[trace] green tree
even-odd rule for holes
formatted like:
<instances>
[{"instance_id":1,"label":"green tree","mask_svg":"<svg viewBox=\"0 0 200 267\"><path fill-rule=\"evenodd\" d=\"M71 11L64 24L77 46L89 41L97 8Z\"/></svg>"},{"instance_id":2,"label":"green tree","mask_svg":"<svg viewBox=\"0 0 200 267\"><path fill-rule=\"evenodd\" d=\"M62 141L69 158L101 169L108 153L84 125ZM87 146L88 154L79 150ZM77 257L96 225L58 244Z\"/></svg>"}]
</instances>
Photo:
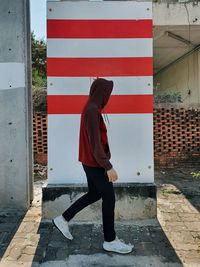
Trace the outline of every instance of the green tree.
<instances>
[{"instance_id":1,"label":"green tree","mask_svg":"<svg viewBox=\"0 0 200 267\"><path fill-rule=\"evenodd\" d=\"M31 35L32 53L32 82L33 86L38 87L46 87L47 83L46 72L46 42L43 40L37 40L34 34L34 32L32 32Z\"/></svg>"}]
</instances>

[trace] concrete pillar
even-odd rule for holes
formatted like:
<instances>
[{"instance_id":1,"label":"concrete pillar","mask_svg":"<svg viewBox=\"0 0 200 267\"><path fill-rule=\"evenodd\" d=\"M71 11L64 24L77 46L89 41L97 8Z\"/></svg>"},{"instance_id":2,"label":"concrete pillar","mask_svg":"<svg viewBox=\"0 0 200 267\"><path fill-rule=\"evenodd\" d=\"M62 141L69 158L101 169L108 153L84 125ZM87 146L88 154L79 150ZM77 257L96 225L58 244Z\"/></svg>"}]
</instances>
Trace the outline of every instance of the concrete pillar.
<instances>
[{"instance_id":1,"label":"concrete pillar","mask_svg":"<svg viewBox=\"0 0 200 267\"><path fill-rule=\"evenodd\" d=\"M200 103L200 50L198 50L198 57L197 62L198 60L197 67L197 81L198 95L198 103Z\"/></svg>"},{"instance_id":2,"label":"concrete pillar","mask_svg":"<svg viewBox=\"0 0 200 267\"><path fill-rule=\"evenodd\" d=\"M33 160L32 151L32 112L31 75L31 60L30 37L30 13L29 0L0 0L0 63L0 209L8 208L20 210L25 210L29 207L30 203L33 198L33 185L32 164Z\"/></svg>"},{"instance_id":3,"label":"concrete pillar","mask_svg":"<svg viewBox=\"0 0 200 267\"><path fill-rule=\"evenodd\" d=\"M111 149L111 161L119 176L119 180L115 183L116 201L116 207L115 212L117 220L126 220L144 218L154 218L156 214L156 186L154 182L153 137L153 124L152 87L153 83L152 44L152 3L128 1L60 1L48 1L47 12L47 30L48 95L48 186L43 188L42 214L44 218L51 218L61 213L74 201L87 191L85 174L81 165L78 161L78 153L80 121L80 115L83 105L87 101L90 85L94 78L100 77L114 80L114 87L112 95L106 108L109 118L110 124L107 124L109 144ZM101 201L88 207L76 216L75 220L101 220ZM136 29L141 26L131 24L143 21L148 22L150 26L144 25L140 37L131 29ZM59 63L69 61L74 63L69 63L65 66ZM135 58L140 59L140 63L134 62ZM62 67L67 71L62 72ZM129 25L123 24L128 21ZM85 20L90 21L85 24ZM144 57L146 61L142 63ZM66 23L70 23L69 27ZM137 107L136 103L140 103Z\"/></svg>"}]
</instances>

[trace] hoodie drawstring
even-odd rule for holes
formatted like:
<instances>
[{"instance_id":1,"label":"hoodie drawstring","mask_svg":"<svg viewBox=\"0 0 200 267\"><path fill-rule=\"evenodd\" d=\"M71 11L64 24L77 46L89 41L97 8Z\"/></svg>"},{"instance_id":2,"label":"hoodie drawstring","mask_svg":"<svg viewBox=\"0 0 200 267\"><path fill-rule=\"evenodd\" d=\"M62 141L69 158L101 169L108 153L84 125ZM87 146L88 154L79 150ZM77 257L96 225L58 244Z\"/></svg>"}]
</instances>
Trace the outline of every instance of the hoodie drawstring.
<instances>
[{"instance_id":1,"label":"hoodie drawstring","mask_svg":"<svg viewBox=\"0 0 200 267\"><path fill-rule=\"evenodd\" d=\"M107 113L104 115L106 115L109 126L110 124L109 119Z\"/></svg>"},{"instance_id":2,"label":"hoodie drawstring","mask_svg":"<svg viewBox=\"0 0 200 267\"><path fill-rule=\"evenodd\" d=\"M107 121L109 125L110 125L110 124L107 113L106 114L105 110L103 110L104 113L103 114L105 122Z\"/></svg>"}]
</instances>

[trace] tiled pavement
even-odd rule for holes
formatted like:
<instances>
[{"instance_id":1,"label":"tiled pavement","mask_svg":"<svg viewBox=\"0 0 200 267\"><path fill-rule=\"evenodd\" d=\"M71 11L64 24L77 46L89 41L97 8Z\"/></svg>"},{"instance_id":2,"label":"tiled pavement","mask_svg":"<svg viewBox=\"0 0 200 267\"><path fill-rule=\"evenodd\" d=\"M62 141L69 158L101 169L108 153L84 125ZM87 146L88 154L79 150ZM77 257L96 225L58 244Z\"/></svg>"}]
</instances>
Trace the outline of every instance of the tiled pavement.
<instances>
[{"instance_id":1,"label":"tiled pavement","mask_svg":"<svg viewBox=\"0 0 200 267\"><path fill-rule=\"evenodd\" d=\"M200 267L200 203L199 199L200 191L199 179L192 178L188 169L165 169L161 170L159 169L155 171L156 181L158 188L158 220L154 220L132 221L124 223L116 223L116 230L118 236L128 242L134 243L135 247L134 251L128 255L119 255L112 253L107 253L102 250L102 225L91 222L87 224L75 223L71 224L72 233L74 237L73 241L66 240L52 224L48 221L41 220L41 187L47 181L39 181L35 182L35 197L32 206L26 214L16 214L9 211L0 213L0 255L1 259L0 266L5 267L28 266L72 267L112 267L116 266L125 267L144 267L148 266L157 267L168 267L183 266Z\"/></svg>"}]
</instances>

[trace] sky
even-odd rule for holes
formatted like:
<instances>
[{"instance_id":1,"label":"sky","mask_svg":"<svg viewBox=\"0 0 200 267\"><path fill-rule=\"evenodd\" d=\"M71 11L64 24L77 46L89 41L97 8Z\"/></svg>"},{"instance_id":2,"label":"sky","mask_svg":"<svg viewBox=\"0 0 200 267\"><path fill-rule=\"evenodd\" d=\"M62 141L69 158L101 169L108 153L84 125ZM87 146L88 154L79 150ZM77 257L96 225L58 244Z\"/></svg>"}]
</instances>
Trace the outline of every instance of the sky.
<instances>
[{"instance_id":1,"label":"sky","mask_svg":"<svg viewBox=\"0 0 200 267\"><path fill-rule=\"evenodd\" d=\"M31 8L31 31L34 31L35 34L37 39L46 39L46 0L30 0Z\"/></svg>"}]
</instances>

